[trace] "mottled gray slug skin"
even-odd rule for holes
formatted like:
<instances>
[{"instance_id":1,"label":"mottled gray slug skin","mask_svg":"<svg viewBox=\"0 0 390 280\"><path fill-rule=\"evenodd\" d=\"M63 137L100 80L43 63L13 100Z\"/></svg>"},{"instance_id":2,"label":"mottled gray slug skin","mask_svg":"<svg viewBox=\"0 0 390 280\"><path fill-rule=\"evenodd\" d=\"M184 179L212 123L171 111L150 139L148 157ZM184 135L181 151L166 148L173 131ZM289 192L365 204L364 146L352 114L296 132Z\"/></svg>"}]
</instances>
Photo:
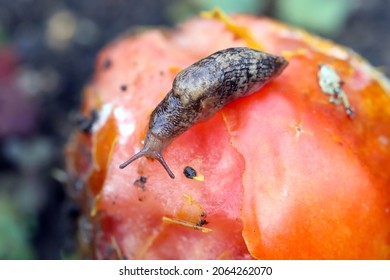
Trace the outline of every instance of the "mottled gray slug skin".
<instances>
[{"instance_id":1,"label":"mottled gray slug skin","mask_svg":"<svg viewBox=\"0 0 390 280\"><path fill-rule=\"evenodd\" d=\"M193 64L179 73L174 79L172 88L151 114L143 149L119 166L124 168L135 160L143 156L156 159L163 165L171 178L176 178L163 158L162 152L173 140L199 121L207 120L223 107L237 99L251 94L257 91L268 82L279 75L289 63L282 57L258 51L250 48L242 47L238 48L231 48L219 51Z\"/></svg>"}]
</instances>

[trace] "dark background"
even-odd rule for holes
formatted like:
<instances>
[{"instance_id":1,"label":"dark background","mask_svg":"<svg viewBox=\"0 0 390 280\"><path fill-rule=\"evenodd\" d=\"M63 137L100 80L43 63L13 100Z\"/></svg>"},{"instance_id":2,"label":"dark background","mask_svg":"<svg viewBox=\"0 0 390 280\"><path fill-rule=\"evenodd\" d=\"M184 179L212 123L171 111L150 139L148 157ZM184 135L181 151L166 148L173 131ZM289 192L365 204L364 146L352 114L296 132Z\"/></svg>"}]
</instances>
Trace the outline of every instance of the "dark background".
<instances>
[{"instance_id":1,"label":"dark background","mask_svg":"<svg viewBox=\"0 0 390 280\"><path fill-rule=\"evenodd\" d=\"M223 3L223 10L227 12L235 11L270 16L305 28L353 49L386 73L390 66L390 39L388 35L390 24L390 0L338 0L334 1L308 0L271 0L267 1L243 0L208 1L204 0L159 0L0 0L0 259L59 259L78 258L76 238L78 207L65 193L66 174L64 170L63 147L75 126L75 117L80 101L82 89L92 75L96 53L105 45L121 33L135 26L172 26L189 16L195 15L201 10L209 9L216 4Z\"/></svg>"}]
</instances>

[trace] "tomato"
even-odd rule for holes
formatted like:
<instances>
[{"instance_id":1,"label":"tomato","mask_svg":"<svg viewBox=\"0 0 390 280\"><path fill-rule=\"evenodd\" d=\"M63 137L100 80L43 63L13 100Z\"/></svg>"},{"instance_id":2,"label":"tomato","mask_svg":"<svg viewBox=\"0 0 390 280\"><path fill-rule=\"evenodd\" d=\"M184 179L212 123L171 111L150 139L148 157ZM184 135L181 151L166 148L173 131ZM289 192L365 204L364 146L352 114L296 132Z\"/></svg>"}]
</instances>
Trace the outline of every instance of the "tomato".
<instances>
[{"instance_id":1,"label":"tomato","mask_svg":"<svg viewBox=\"0 0 390 280\"><path fill-rule=\"evenodd\" d=\"M97 60L95 74L85 91L82 113L87 116L92 109L99 110L99 118L89 135L77 131L67 146L67 162L69 173L74 180L86 182L84 187L74 192L83 208L82 247L85 253L95 258L164 259L390 259L390 88L387 80L359 56L345 48L305 32L269 19L238 15L229 20L194 18L173 31L150 30L137 35L123 37L113 42L101 51ZM141 158L122 170L117 167L141 148L151 113L169 90L176 73L194 62L218 50L238 46L249 46L285 56L290 64L281 75L256 93L231 103L206 122L198 123L172 142L164 152L164 158L177 177L173 181L157 161ZM355 112L349 116L345 106L331 103L319 84L319 64L331 66L343 82L342 89ZM182 172L187 165L198 173L197 180L187 178Z\"/></svg>"}]
</instances>

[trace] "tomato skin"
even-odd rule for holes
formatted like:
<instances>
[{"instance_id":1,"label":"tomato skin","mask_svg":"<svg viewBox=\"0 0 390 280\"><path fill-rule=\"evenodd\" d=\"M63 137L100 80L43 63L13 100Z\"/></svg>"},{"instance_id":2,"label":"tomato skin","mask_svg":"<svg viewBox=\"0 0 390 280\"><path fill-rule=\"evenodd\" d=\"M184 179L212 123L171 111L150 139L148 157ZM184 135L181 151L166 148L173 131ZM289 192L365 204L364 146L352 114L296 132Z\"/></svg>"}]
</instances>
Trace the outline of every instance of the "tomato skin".
<instances>
[{"instance_id":1,"label":"tomato skin","mask_svg":"<svg viewBox=\"0 0 390 280\"><path fill-rule=\"evenodd\" d=\"M150 114L168 91L177 72L198 60L220 49L246 45L246 41L235 36L219 21L196 18L183 24L180 31L172 31L167 37L159 30L152 30L136 36L119 39L103 49L97 60L95 76L86 89L82 111L86 114L94 109L104 112L90 137L77 133L68 146L67 161L71 176L86 179L87 185L78 195L88 221L92 227L92 239L83 241L85 253L96 258L169 259L390 259L390 93L388 82L359 57L340 46L271 20L242 15L234 17L234 21L248 29L267 52L287 56L290 65L281 75L258 92L230 104L206 122L197 124L171 143L163 155L176 176L175 180L170 179L158 162L142 158L121 171L118 165L141 148ZM318 66L321 62L332 65L344 82L343 87L355 112L355 116L348 117L344 108L330 103L329 96L324 94L318 84ZM205 177L203 181L190 180L183 175L183 168L190 166ZM196 227L197 219L204 219L208 222L203 227L211 231L204 232ZM134 183L141 175L147 178L143 189ZM92 159L88 169L86 166L85 150L90 150ZM169 219L188 223L187 225L167 223ZM108 59L111 67L103 67ZM126 91L121 90L121 85L126 85Z\"/></svg>"},{"instance_id":2,"label":"tomato skin","mask_svg":"<svg viewBox=\"0 0 390 280\"><path fill-rule=\"evenodd\" d=\"M258 134L265 136L256 143L250 143L252 135L242 134L233 142L246 159L247 168L244 177L244 206L242 217L245 226L243 233L245 239L255 242L247 242L250 251L253 247L252 255L258 258L275 259L291 258L296 259L318 258L337 259L369 258L374 254L386 258L386 253L378 244L367 242L367 237L386 240L385 232L374 232L372 228L380 228L387 222L385 210L380 214L383 205L383 199L373 188L374 184L357 161L335 143L322 141L320 149L318 141L309 134L325 139L326 136L316 124L305 118L303 128L308 133L297 137L294 130L284 132L279 125L270 125L274 120L267 116L257 123ZM261 150L266 155L261 159L253 158L253 150ZM263 106L267 106L268 100L264 100ZM284 112L277 112L280 117ZM273 107L272 100L268 104ZM264 131L260 131L263 124Z\"/></svg>"},{"instance_id":3,"label":"tomato skin","mask_svg":"<svg viewBox=\"0 0 390 280\"><path fill-rule=\"evenodd\" d=\"M387 158L377 150L383 150L383 145L373 146L369 140L377 141L378 134L368 135L366 129L372 128L387 133L383 123L377 123L370 119L372 113L370 108L359 107L359 116L349 119L339 111L344 118L335 117L333 112L324 111L322 101L303 99L287 93L285 89L294 89L297 79L294 74L298 71L296 61L290 61L290 66L279 80L274 83L271 88L266 88L261 99L256 96L237 102L236 107L227 109L226 120L237 124L237 120L257 119L250 122L243 121L243 129L232 137L232 144L245 159L246 169L243 177L244 195L242 218L244 222L243 236L252 255L257 258L276 259L352 259L389 258L389 198L388 177L383 181L386 168L378 166L374 159L383 163ZM299 85L303 91L307 85L309 93L314 90L303 82ZM377 113L383 114L389 104L388 99L384 106ZM258 151L265 156L260 157L252 151ZM253 138L253 130L261 137ZM369 145L371 150L368 154L365 145ZM260 114L256 112L272 112L268 114ZM303 66L300 60L299 67Z\"/></svg>"}]
</instances>

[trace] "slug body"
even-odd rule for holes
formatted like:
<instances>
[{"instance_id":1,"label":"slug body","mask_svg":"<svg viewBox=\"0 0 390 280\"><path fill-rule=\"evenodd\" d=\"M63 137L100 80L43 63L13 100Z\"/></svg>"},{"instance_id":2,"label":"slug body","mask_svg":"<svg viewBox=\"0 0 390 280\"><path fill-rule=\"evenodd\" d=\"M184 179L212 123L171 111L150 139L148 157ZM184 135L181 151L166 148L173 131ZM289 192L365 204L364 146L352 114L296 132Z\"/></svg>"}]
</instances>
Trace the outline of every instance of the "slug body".
<instances>
[{"instance_id":1,"label":"slug body","mask_svg":"<svg viewBox=\"0 0 390 280\"><path fill-rule=\"evenodd\" d=\"M279 75L289 63L282 57L258 51L250 48L241 47L239 48L231 48L219 51L193 64L179 73L174 79L172 88L151 114L148 129L144 143L144 147L136 154L127 161L120 165L122 169L135 160L143 156L156 159L164 166L170 177L174 179L174 174L169 168L162 156L162 152L173 140L199 121L207 120L223 107L241 97L249 95L257 91L268 82Z\"/></svg>"}]
</instances>

